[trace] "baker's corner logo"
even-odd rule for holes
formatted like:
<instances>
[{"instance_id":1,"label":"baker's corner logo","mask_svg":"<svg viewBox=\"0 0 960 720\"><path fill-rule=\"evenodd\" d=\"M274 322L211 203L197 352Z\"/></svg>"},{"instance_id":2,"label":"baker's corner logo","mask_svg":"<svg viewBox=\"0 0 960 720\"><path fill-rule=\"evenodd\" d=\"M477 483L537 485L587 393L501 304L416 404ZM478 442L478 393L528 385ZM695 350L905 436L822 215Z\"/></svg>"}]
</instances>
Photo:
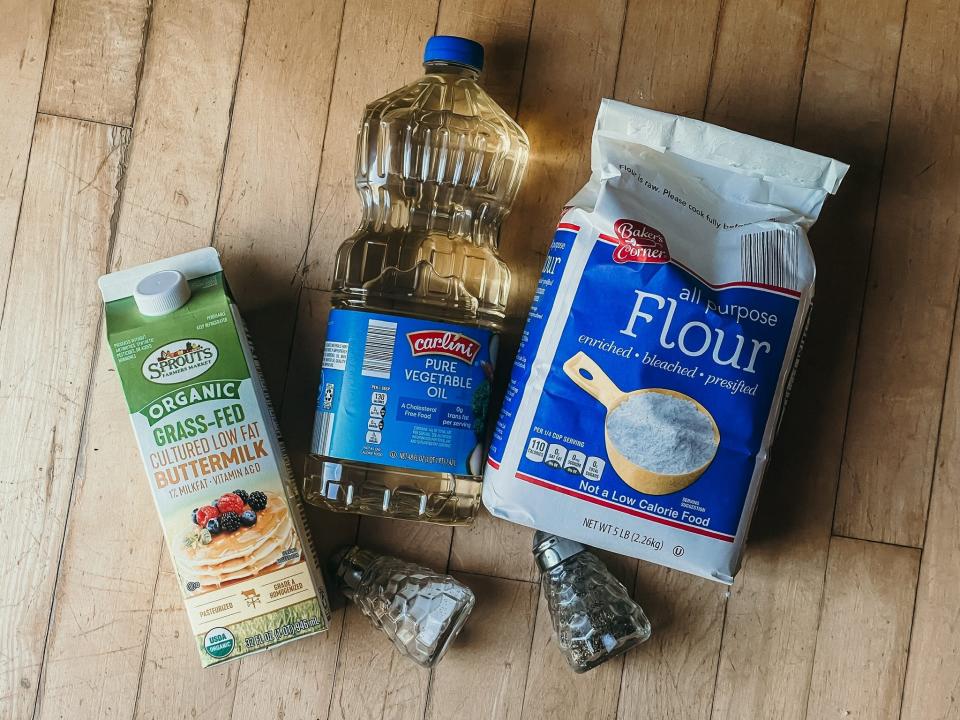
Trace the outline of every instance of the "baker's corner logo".
<instances>
[{"instance_id":1,"label":"baker's corner logo","mask_svg":"<svg viewBox=\"0 0 960 720\"><path fill-rule=\"evenodd\" d=\"M613 260L617 263L621 264L633 262L642 263L664 263L669 262L670 256L664 235L658 230L639 221L628 219L619 219L614 224L615 237L601 236L609 242L613 242L617 245L613 252Z\"/></svg>"},{"instance_id":2,"label":"baker's corner logo","mask_svg":"<svg viewBox=\"0 0 960 720\"><path fill-rule=\"evenodd\" d=\"M481 346L479 342L460 333L438 330L422 330L407 333L407 337L413 356L437 354L458 359L468 364L472 364L479 351Z\"/></svg>"},{"instance_id":3,"label":"baker's corner logo","mask_svg":"<svg viewBox=\"0 0 960 720\"><path fill-rule=\"evenodd\" d=\"M199 339L184 339L169 343L153 351L145 360L142 366L142 373L147 380L160 384L174 384L195 378L207 371L218 359L218 349L213 343Z\"/></svg>"}]
</instances>

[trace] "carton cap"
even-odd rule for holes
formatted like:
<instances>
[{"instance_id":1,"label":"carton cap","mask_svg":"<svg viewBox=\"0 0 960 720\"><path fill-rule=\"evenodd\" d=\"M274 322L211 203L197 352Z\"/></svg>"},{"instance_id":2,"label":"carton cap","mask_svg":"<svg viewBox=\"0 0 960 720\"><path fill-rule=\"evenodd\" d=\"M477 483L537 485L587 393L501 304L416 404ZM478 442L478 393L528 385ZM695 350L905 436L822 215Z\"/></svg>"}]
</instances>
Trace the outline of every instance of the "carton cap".
<instances>
[{"instance_id":1,"label":"carton cap","mask_svg":"<svg viewBox=\"0 0 960 720\"><path fill-rule=\"evenodd\" d=\"M190 299L191 289L185 276L177 270L163 270L144 277L136 286L133 297L141 314L147 316L160 316L168 314L180 308Z\"/></svg>"}]
</instances>

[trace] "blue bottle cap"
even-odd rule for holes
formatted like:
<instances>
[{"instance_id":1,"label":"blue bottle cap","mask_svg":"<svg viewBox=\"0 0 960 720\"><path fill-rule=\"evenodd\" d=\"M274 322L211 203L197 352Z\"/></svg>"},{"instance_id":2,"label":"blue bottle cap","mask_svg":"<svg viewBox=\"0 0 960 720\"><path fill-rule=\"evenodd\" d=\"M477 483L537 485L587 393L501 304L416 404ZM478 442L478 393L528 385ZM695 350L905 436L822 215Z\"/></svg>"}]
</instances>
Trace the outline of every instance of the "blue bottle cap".
<instances>
[{"instance_id":1,"label":"blue bottle cap","mask_svg":"<svg viewBox=\"0 0 960 720\"><path fill-rule=\"evenodd\" d=\"M428 39L424 51L424 63L436 61L453 63L465 66L479 71L483 69L484 53L482 45L470 39L454 36L437 35Z\"/></svg>"}]
</instances>

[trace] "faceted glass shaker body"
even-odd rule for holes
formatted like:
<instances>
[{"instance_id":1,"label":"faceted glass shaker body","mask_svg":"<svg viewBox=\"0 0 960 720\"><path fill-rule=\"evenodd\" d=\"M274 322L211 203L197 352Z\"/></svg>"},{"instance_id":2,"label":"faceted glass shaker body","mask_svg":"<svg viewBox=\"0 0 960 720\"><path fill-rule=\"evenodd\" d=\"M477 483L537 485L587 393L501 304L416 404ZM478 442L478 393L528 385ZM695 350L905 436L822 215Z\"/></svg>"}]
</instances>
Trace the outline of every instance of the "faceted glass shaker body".
<instances>
[{"instance_id":1,"label":"faceted glass shaker body","mask_svg":"<svg viewBox=\"0 0 960 720\"><path fill-rule=\"evenodd\" d=\"M364 573L360 584L352 594L353 600L366 616L391 639L398 650L422 666L431 667L441 659L451 642L459 632L474 606L475 597L472 591L449 576L438 574L426 568L391 557L383 556L375 560Z\"/></svg>"},{"instance_id":2,"label":"faceted glass shaker body","mask_svg":"<svg viewBox=\"0 0 960 720\"><path fill-rule=\"evenodd\" d=\"M542 574L541 581L560 649L575 672L584 672L621 653L647 640L651 634L651 625L639 605L632 600L626 589L594 554L585 551L577 554Z\"/></svg>"},{"instance_id":3,"label":"faceted glass shaker body","mask_svg":"<svg viewBox=\"0 0 960 720\"><path fill-rule=\"evenodd\" d=\"M359 229L338 249L333 280L333 306L405 315L499 330L510 290L510 272L497 253L499 227L517 193L529 156L529 143L523 130L478 84L475 70L450 63L430 62L425 77L368 105L359 129L356 160L356 183L364 209ZM480 503L482 463L470 474L392 468L372 463L310 455L304 486L306 499L327 509L452 524L471 523Z\"/></svg>"}]
</instances>

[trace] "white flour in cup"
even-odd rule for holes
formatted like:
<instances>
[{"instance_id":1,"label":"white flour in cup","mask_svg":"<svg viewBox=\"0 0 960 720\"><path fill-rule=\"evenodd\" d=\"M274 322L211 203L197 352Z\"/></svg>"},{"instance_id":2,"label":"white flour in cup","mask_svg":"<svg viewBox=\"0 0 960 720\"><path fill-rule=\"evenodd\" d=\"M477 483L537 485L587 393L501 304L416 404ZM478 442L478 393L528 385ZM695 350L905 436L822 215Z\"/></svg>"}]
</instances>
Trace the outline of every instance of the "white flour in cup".
<instances>
[{"instance_id":1,"label":"white flour in cup","mask_svg":"<svg viewBox=\"0 0 960 720\"><path fill-rule=\"evenodd\" d=\"M609 439L620 453L633 464L658 474L669 475L685 474L701 468L713 458L717 446L713 425L708 417L691 402L674 396L656 392L649 392L631 396L611 411L606 420L606 428Z\"/></svg>"}]
</instances>

